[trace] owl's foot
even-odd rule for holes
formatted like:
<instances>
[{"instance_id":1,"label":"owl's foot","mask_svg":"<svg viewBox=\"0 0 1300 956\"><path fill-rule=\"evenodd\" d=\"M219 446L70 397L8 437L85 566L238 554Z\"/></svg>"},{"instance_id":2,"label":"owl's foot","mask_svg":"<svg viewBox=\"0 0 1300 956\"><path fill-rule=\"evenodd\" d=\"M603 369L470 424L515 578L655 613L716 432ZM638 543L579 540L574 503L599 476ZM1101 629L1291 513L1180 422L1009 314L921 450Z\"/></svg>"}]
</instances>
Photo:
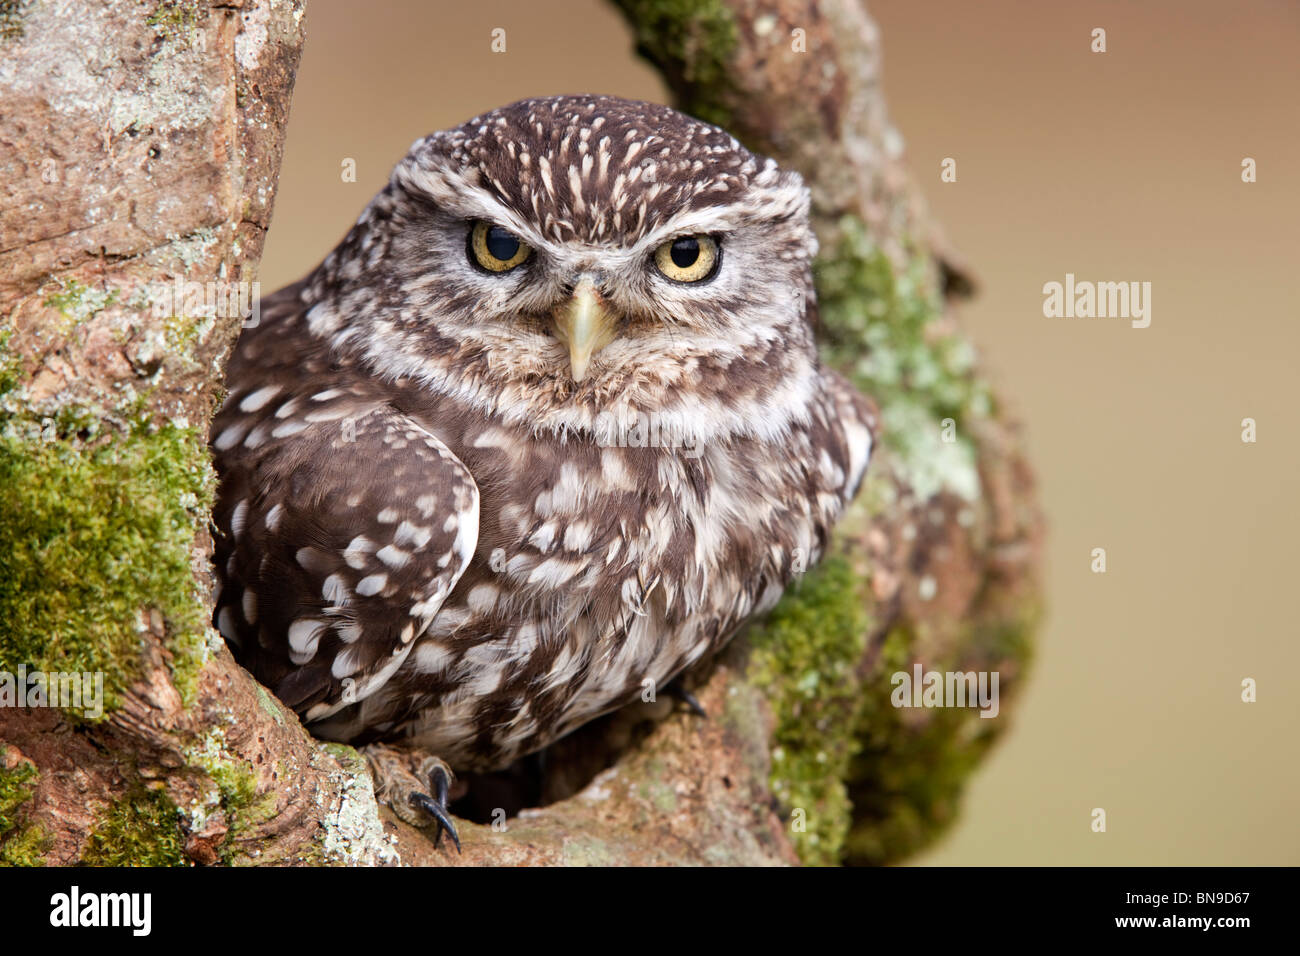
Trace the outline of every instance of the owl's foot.
<instances>
[{"instance_id":1,"label":"owl's foot","mask_svg":"<svg viewBox=\"0 0 1300 956\"><path fill-rule=\"evenodd\" d=\"M697 698L688 690L679 678L668 685L665 690L669 695L677 698L687 705L691 712L702 718L708 718L707 712Z\"/></svg>"},{"instance_id":2,"label":"owl's foot","mask_svg":"<svg viewBox=\"0 0 1300 956\"><path fill-rule=\"evenodd\" d=\"M382 744L371 744L361 749L372 771L377 799L389 806L400 819L420 829L430 824L430 817L437 827L434 839L435 848L439 846L443 832L447 832L459 853L461 849L458 833L448 809L448 797L455 777L450 767L440 758Z\"/></svg>"},{"instance_id":3,"label":"owl's foot","mask_svg":"<svg viewBox=\"0 0 1300 956\"><path fill-rule=\"evenodd\" d=\"M410 802L434 818L437 824L434 842L435 850L439 845L443 832L447 832L456 847L458 854L462 851L457 831L448 810L448 793L454 777L449 767L437 757L430 757L425 776L434 795L417 792L410 794Z\"/></svg>"}]
</instances>

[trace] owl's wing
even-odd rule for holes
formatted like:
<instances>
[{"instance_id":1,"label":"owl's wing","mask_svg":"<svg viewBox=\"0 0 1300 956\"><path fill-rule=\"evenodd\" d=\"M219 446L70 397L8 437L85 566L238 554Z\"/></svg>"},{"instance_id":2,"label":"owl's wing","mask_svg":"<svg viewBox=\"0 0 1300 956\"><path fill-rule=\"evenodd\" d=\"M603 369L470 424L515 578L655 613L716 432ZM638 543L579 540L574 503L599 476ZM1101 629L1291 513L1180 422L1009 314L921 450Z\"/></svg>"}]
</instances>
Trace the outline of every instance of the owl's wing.
<instances>
[{"instance_id":1,"label":"owl's wing","mask_svg":"<svg viewBox=\"0 0 1300 956\"><path fill-rule=\"evenodd\" d=\"M840 374L828 369L825 374L828 394L833 404L833 418L838 426L837 444L839 457L843 457L844 484L840 490L843 497L843 506L847 506L856 496L865 474L879 429L879 412L874 402L862 394Z\"/></svg>"},{"instance_id":2,"label":"owl's wing","mask_svg":"<svg viewBox=\"0 0 1300 956\"><path fill-rule=\"evenodd\" d=\"M215 559L222 586L215 605L215 623L243 665L309 722L321 719L377 691L398 668L451 591L473 555L478 536L479 493L467 468L438 438L388 404L344 412L328 400L314 416L296 413L277 420L268 404L260 438L250 450L243 441L222 453L222 425L253 437L261 425L219 415L213 426L222 480L214 515L217 533ZM237 410L241 393L235 392L225 408Z\"/></svg>"}]
</instances>

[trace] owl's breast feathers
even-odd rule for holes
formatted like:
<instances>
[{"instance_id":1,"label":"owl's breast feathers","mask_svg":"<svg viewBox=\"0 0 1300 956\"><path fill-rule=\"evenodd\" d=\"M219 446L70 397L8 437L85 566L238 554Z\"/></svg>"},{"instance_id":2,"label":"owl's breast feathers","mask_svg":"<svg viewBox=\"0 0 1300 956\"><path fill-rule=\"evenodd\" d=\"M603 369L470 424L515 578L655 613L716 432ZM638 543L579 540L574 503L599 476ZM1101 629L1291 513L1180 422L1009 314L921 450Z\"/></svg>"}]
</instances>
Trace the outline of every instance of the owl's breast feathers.
<instances>
[{"instance_id":1,"label":"owl's breast feathers","mask_svg":"<svg viewBox=\"0 0 1300 956\"><path fill-rule=\"evenodd\" d=\"M239 660L322 735L356 742L409 735L460 769L485 769L505 764L638 695L647 678L659 686L724 643L744 621L774 604L787 584L823 554L834 522L858 488L870 453L876 414L868 402L834 373L819 374L805 418L778 443L738 437L687 448L625 446L505 424L445 396L386 381L330 353L308 330L293 286L264 303L262 328L245 330L229 370L230 393L211 430L221 482L216 510L217 623Z\"/></svg>"}]
</instances>

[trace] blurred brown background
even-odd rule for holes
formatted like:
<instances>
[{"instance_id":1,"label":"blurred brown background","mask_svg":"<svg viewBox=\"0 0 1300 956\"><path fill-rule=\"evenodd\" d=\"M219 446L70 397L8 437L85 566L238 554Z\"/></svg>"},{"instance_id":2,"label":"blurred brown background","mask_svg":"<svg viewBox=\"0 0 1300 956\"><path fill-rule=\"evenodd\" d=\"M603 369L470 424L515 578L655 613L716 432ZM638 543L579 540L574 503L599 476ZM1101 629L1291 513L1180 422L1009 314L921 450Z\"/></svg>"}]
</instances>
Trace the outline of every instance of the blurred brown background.
<instances>
[{"instance_id":1,"label":"blurred brown background","mask_svg":"<svg viewBox=\"0 0 1300 956\"><path fill-rule=\"evenodd\" d=\"M1296 614L1300 506L1296 356L1300 335L1300 7L1289 0L1041 3L877 0L867 6L883 30L887 101L933 211L980 278L981 295L961 313L993 375L1026 422L1050 527L1048 613L1030 686L1004 742L976 776L958 827L920 862L950 864L1300 864L1300 630ZM637 59L618 13L597 0L450 3L309 1L307 47L296 89L283 175L262 271L266 292L306 273L338 240L414 139L520 97L568 92L602 92L662 101L666 93L653 71ZM1081 280L1152 282L1152 324L1141 330L1120 319L1047 319L1041 286L1069 272ZM1091 808L1107 809L1108 833L1090 832ZM1108 53L1090 53L1090 31L1106 28ZM1107 548L1108 573L1089 571L1094 547ZM1239 701L1244 677L1258 680L1258 703ZM957 183L939 181L942 158L957 159ZM1258 421L1258 443L1239 440L1243 417ZM1241 183L1241 159L1258 162L1258 183ZM507 53L490 53L491 30L506 29ZM357 183L341 183L341 163L356 159Z\"/></svg>"}]
</instances>

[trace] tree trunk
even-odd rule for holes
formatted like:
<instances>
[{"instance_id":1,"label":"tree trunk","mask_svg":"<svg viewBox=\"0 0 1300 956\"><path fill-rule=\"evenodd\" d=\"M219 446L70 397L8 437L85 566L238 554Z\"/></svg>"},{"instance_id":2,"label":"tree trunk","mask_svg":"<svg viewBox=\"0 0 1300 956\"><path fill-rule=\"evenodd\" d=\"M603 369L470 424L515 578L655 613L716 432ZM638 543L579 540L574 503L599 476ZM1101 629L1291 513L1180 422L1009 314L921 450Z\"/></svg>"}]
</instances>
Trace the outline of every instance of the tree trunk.
<instances>
[{"instance_id":1,"label":"tree trunk","mask_svg":"<svg viewBox=\"0 0 1300 956\"><path fill-rule=\"evenodd\" d=\"M1023 674L1038 606L1041 525L1015 427L978 372L951 305L973 285L934 231L905 172L880 92L878 31L855 0L619 0L644 55L662 70L684 110L729 129L748 146L800 171L813 189L819 311L827 357L879 403L884 430L863 493L841 527L832 557L804 575L777 609L692 679L707 719L662 700L635 705L583 728L525 769L536 805L508 818L492 811L493 780L470 781L488 824L462 824L463 856L447 852L376 804L365 765L351 748L321 744L238 666L208 626L210 469L204 441L226 358L243 320L274 196L292 82L303 40L301 4L294 1L17 3L0 4L0 145L5 209L0 258L0 671L103 673L104 709L0 706L0 863L37 863L883 863L914 853L952 821L964 779L1002 727ZM1001 699L996 720L969 708L894 708L892 674L924 670L997 672Z\"/></svg>"}]
</instances>

